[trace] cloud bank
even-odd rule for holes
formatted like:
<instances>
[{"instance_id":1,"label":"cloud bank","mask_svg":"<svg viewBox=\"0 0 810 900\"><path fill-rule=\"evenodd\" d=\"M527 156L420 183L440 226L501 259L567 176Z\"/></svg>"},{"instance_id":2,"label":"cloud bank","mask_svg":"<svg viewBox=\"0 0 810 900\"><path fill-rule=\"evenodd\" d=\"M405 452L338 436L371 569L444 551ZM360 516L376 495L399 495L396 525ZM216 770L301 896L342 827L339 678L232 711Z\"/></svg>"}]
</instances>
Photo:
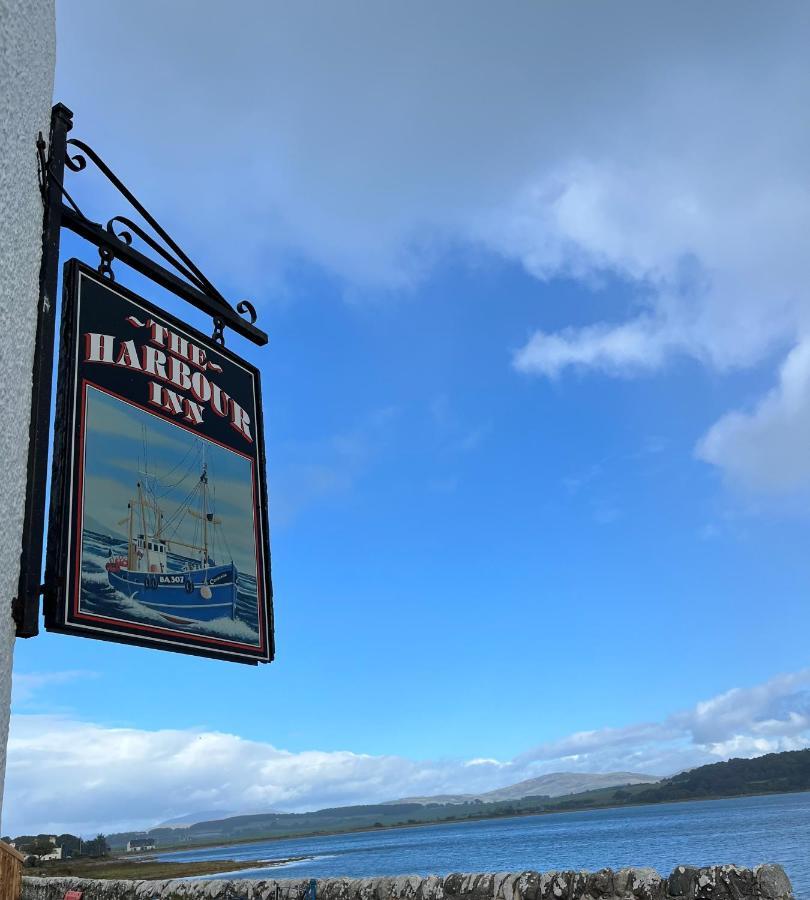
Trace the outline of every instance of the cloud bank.
<instances>
[{"instance_id":1,"label":"cloud bank","mask_svg":"<svg viewBox=\"0 0 810 900\"><path fill-rule=\"evenodd\" d=\"M396 756L377 756L350 751L289 751L231 734L198 730L153 730L110 727L61 715L14 713L9 744L3 832L78 831L84 833L146 827L195 810L302 810L439 793L481 792L554 771L600 772L622 770L664 775L707 762L810 746L810 669L777 677L755 687L734 689L656 722L576 733L539 745L505 762L488 757L425 761ZM33 700L34 691L74 677L25 675L22 705Z\"/></svg>"},{"instance_id":2,"label":"cloud bank","mask_svg":"<svg viewBox=\"0 0 810 900\"><path fill-rule=\"evenodd\" d=\"M544 281L563 276L596 284L606 272L627 282L633 306L623 321L599 321L558 332L536 329L514 353L515 368L551 378L576 368L626 376L655 371L680 354L722 371L753 365L808 341L810 258L804 246L810 226L810 121L799 113L810 102L810 73L805 60L810 31L810 7L794 1L774 10L754 1L664 5L628 0L608 5L459 2L411 4L238 2L199 10L192 0L119 6L112 22L102 0L61 5L58 86L80 113L76 129L128 172L128 181L159 202L155 212L182 215L182 232L213 266L216 277L268 293L283 291L284 273L303 261L329 271L351 290L382 292L412 287L452 248L496 254ZM771 461L786 452L786 425L799 426L806 457L810 387L795 381L800 401L791 400L783 379L755 413L732 414L707 435L699 455L733 480L768 490ZM803 467L793 464L777 476L777 488L808 479ZM186 215L188 192L194 192L195 216ZM140 74L98 79L98 71Z\"/></svg>"}]
</instances>

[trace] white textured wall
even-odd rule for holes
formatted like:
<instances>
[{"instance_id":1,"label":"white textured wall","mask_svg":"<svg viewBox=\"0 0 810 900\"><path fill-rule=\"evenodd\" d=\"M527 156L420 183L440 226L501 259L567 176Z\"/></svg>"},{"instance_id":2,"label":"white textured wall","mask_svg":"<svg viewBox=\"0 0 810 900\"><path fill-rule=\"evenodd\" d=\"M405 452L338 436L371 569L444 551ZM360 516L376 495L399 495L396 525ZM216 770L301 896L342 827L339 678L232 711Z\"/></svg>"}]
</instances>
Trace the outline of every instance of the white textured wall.
<instances>
[{"instance_id":1,"label":"white textured wall","mask_svg":"<svg viewBox=\"0 0 810 900\"><path fill-rule=\"evenodd\" d=\"M29 414L41 244L42 209L37 180L35 141L40 129L47 138L52 96L55 58L55 19L54 0L0 0L0 813L8 731L14 628L11 616L11 602L17 587L25 490Z\"/></svg>"}]
</instances>

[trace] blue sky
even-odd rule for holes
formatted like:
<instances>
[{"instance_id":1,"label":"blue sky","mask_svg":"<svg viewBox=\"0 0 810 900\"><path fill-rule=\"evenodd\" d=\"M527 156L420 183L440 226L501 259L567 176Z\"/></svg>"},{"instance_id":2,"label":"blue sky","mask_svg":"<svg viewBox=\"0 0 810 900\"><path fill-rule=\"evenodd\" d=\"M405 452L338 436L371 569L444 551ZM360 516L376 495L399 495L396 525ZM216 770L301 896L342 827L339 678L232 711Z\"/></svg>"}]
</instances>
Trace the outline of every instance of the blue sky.
<instances>
[{"instance_id":1,"label":"blue sky","mask_svg":"<svg viewBox=\"0 0 810 900\"><path fill-rule=\"evenodd\" d=\"M655 9L622 2L614 15L581 6L417 4L397 7L253 4L162 8L150 2L104 15L95 1L60 6L57 96L76 112L76 134L101 152L229 297L253 299L271 344L263 350L227 338L263 371L276 617L277 662L257 669L46 634L19 644L3 831L62 826L83 830L148 824L198 809L296 809L430 792L486 789L550 771L626 769L664 774L706 761L809 745L807 490L810 485L810 340L807 329L808 130L795 114L810 94L801 47L809 29L806 8L788 3L781 21L751 4ZM86 172L72 181L92 216L120 213ZM120 281L158 301L162 296L118 265ZM94 258L67 235L63 254ZM61 763L49 763L51 747L67 748Z\"/></svg>"}]
</instances>

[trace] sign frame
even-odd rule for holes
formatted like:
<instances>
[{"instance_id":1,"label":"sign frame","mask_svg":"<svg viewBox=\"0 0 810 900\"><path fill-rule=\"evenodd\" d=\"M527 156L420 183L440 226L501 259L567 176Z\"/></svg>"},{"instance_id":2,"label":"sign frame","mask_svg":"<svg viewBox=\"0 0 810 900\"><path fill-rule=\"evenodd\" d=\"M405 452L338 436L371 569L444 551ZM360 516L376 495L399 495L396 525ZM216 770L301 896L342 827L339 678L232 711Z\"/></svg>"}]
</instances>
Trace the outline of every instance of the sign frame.
<instances>
[{"instance_id":1,"label":"sign frame","mask_svg":"<svg viewBox=\"0 0 810 900\"><path fill-rule=\"evenodd\" d=\"M256 367L162 308L74 258L64 264L62 316L51 486L51 503L48 533L44 605L46 629L50 631L249 664L272 661L274 654L273 598L270 563L269 526L261 385L260 373ZM110 622L90 621L96 617L80 610L78 593L82 590L81 553L82 539L75 529L83 513L84 438L87 418L84 400L88 388L95 388L162 420L218 444L212 437L157 413L142 401L118 395L103 383L97 385L79 371L81 302L83 287L88 281L119 296L123 304L139 308L138 318L156 321L212 356L244 370L251 378L255 407L250 409L253 426L253 454L242 454L256 461L252 468L254 532L256 545L257 608L259 647L252 647L238 641L185 632L177 627L152 625L117 619ZM142 382L146 394L147 377ZM234 447L220 445L237 453Z\"/></svg>"}]
</instances>

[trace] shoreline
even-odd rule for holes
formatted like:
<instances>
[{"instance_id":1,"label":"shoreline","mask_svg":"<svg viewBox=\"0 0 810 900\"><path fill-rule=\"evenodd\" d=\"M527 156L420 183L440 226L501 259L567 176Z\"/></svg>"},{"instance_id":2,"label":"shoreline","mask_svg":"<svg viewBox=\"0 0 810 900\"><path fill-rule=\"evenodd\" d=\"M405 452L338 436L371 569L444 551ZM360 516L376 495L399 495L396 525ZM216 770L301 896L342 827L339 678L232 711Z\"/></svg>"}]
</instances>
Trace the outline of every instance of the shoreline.
<instances>
[{"instance_id":1,"label":"shoreline","mask_svg":"<svg viewBox=\"0 0 810 900\"><path fill-rule=\"evenodd\" d=\"M379 832L392 830L426 828L457 825L473 822L496 821L541 816L631 808L662 806L677 804L710 802L772 796L789 796L810 793L805 791L768 791L729 795L722 795L657 801L652 803L636 803L632 802L597 804L567 809L532 810L501 815L484 814L422 822L408 822L355 827L351 828L287 833L289 834L252 837L193 844L171 845L143 857L160 861L164 854L190 852L270 842Z\"/></svg>"},{"instance_id":2,"label":"shoreline","mask_svg":"<svg viewBox=\"0 0 810 900\"><path fill-rule=\"evenodd\" d=\"M220 876L226 877L231 873L253 869L259 870L279 868L311 858L305 855L268 860L261 859L241 860L164 861L156 859L121 857L99 860L80 859L75 861L67 860L51 866L42 866L25 870L33 877L59 878L64 877L108 880L131 879L155 881L169 879L210 878Z\"/></svg>"}]
</instances>

